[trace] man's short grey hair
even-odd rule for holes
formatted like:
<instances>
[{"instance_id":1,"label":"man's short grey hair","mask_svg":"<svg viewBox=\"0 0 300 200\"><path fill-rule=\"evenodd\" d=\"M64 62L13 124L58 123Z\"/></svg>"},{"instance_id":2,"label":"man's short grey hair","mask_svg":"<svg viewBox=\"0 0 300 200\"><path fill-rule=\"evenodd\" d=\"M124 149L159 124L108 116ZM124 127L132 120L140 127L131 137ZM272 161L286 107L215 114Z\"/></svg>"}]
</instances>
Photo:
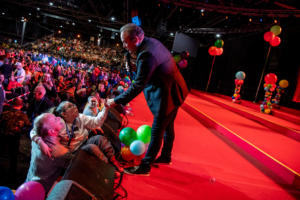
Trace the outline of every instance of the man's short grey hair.
<instances>
[{"instance_id":1,"label":"man's short grey hair","mask_svg":"<svg viewBox=\"0 0 300 200\"><path fill-rule=\"evenodd\" d=\"M133 39L136 35L139 38L143 38L144 36L144 32L142 28L137 25L133 23L129 23L125 25L120 28L120 33L125 32L127 32L130 39Z\"/></svg>"},{"instance_id":2,"label":"man's short grey hair","mask_svg":"<svg viewBox=\"0 0 300 200\"><path fill-rule=\"evenodd\" d=\"M62 101L58 106L55 111L55 114L61 116L62 112L64 112L65 111L64 106L66 103L71 103L68 101Z\"/></svg>"}]
</instances>

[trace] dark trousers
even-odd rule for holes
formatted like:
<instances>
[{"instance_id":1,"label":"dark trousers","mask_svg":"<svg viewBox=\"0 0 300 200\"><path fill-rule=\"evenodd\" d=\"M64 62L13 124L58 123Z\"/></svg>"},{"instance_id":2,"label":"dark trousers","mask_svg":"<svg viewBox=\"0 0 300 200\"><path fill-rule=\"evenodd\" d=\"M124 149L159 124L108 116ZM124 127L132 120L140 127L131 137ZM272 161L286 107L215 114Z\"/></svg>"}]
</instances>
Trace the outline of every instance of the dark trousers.
<instances>
[{"instance_id":1,"label":"dark trousers","mask_svg":"<svg viewBox=\"0 0 300 200\"><path fill-rule=\"evenodd\" d=\"M178 107L166 116L164 117L158 117L160 116L154 117L154 119L152 124L151 135L151 140L147 151L145 156L142 161L142 164L151 164L155 159L161 147L163 141L163 148L162 146L161 156L165 158L171 158L172 148L173 148L173 144L175 137L174 126L174 122L178 111Z\"/></svg>"}]
</instances>

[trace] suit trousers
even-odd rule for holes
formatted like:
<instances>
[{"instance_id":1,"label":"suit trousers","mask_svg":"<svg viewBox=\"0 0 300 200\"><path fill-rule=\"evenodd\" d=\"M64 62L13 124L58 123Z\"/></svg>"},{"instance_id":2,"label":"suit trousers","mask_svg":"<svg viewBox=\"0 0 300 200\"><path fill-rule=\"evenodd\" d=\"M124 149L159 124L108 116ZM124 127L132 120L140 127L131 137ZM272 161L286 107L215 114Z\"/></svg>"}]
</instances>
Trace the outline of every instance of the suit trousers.
<instances>
[{"instance_id":1,"label":"suit trousers","mask_svg":"<svg viewBox=\"0 0 300 200\"><path fill-rule=\"evenodd\" d=\"M150 165L150 164L154 162L163 142L163 146L161 152L161 156L165 158L171 158L172 148L173 148L173 144L175 137L174 127L174 123L178 110L178 108L176 108L166 116L163 117L159 116L155 116L153 120L151 132L151 140L147 151L145 156L142 160L142 164Z\"/></svg>"}]
</instances>

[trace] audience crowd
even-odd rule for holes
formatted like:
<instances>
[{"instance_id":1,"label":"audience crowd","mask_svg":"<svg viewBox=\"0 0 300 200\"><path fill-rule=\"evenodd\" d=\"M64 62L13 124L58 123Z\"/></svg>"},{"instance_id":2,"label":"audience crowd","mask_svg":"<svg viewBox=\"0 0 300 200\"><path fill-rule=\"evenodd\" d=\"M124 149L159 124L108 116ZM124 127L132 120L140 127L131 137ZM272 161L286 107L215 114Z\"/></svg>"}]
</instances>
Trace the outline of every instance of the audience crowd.
<instances>
[{"instance_id":1,"label":"audience crowd","mask_svg":"<svg viewBox=\"0 0 300 200\"><path fill-rule=\"evenodd\" d=\"M24 48L12 43L3 43L0 47L0 124L1 128L0 133L1 141L8 146L10 154L11 173L15 174L20 136L24 134L30 137L30 132L41 115L54 109L58 110L65 105L72 105L77 108L79 114L73 118L78 119L84 118L83 115L96 119L97 114L105 109L105 98L112 98L126 90L130 85L135 76L135 72L125 67L129 57L117 47L107 48L103 48L77 39L69 40L62 38L56 38L52 36L35 42ZM36 147L34 142L39 146L41 151L45 150L40 141L33 140L33 146ZM63 110L60 113L63 120L68 124L68 116L61 115L67 111ZM124 108L124 115L130 113L129 109ZM94 129L94 124L89 126ZM97 141L92 143L95 144L99 145Z\"/></svg>"}]
</instances>

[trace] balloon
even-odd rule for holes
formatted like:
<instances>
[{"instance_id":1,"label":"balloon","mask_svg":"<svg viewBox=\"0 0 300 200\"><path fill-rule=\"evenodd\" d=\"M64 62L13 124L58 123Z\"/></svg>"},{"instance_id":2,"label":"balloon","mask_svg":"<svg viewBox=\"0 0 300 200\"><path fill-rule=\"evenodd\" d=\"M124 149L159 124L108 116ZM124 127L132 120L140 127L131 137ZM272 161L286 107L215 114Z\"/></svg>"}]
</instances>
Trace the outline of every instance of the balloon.
<instances>
[{"instance_id":1,"label":"balloon","mask_svg":"<svg viewBox=\"0 0 300 200\"><path fill-rule=\"evenodd\" d=\"M238 71L235 76L238 80L244 80L246 75L243 71Z\"/></svg>"},{"instance_id":2,"label":"balloon","mask_svg":"<svg viewBox=\"0 0 300 200\"><path fill-rule=\"evenodd\" d=\"M179 61L178 64L179 68L182 69L186 68L188 64L187 60L185 59L183 59Z\"/></svg>"},{"instance_id":3,"label":"balloon","mask_svg":"<svg viewBox=\"0 0 300 200\"><path fill-rule=\"evenodd\" d=\"M216 51L217 47L213 46L211 46L208 51L211 56L215 56L216 54L217 49Z\"/></svg>"},{"instance_id":4,"label":"balloon","mask_svg":"<svg viewBox=\"0 0 300 200\"><path fill-rule=\"evenodd\" d=\"M151 136L151 127L148 125L144 125L140 126L137 130L137 139L141 141L146 144L150 142Z\"/></svg>"},{"instance_id":5,"label":"balloon","mask_svg":"<svg viewBox=\"0 0 300 200\"><path fill-rule=\"evenodd\" d=\"M277 77L274 73L270 73L266 75L264 79L266 83L271 84L276 83L277 79Z\"/></svg>"},{"instance_id":6,"label":"balloon","mask_svg":"<svg viewBox=\"0 0 300 200\"><path fill-rule=\"evenodd\" d=\"M287 88L289 84L290 83L286 80L282 80L279 82L279 86L282 88Z\"/></svg>"},{"instance_id":7,"label":"balloon","mask_svg":"<svg viewBox=\"0 0 300 200\"><path fill-rule=\"evenodd\" d=\"M139 140L137 140L133 141L130 145L130 150L132 153L133 154L137 156L138 156L142 155L145 151L146 150L145 145L143 142Z\"/></svg>"},{"instance_id":8,"label":"balloon","mask_svg":"<svg viewBox=\"0 0 300 200\"><path fill-rule=\"evenodd\" d=\"M179 55L175 55L174 58L175 62L177 63L181 60L181 56Z\"/></svg>"},{"instance_id":9,"label":"balloon","mask_svg":"<svg viewBox=\"0 0 300 200\"><path fill-rule=\"evenodd\" d=\"M129 127L127 127L123 128L120 132L119 137L120 141L126 145L127 146L129 146L133 141L137 139L137 135L135 131L135 130Z\"/></svg>"},{"instance_id":10,"label":"balloon","mask_svg":"<svg viewBox=\"0 0 300 200\"><path fill-rule=\"evenodd\" d=\"M45 191L43 187L39 182L34 181L24 182L21 186L20 185L16 191L15 195L15 199L18 200L44 200L45 198Z\"/></svg>"},{"instance_id":11,"label":"balloon","mask_svg":"<svg viewBox=\"0 0 300 200\"><path fill-rule=\"evenodd\" d=\"M121 152L120 152L123 159L127 161L131 161L131 160L135 159L135 155L132 154L129 147L125 146L121 148Z\"/></svg>"},{"instance_id":12,"label":"balloon","mask_svg":"<svg viewBox=\"0 0 300 200\"><path fill-rule=\"evenodd\" d=\"M218 56L222 55L223 51L223 48L216 48L216 55Z\"/></svg>"},{"instance_id":13,"label":"balloon","mask_svg":"<svg viewBox=\"0 0 300 200\"><path fill-rule=\"evenodd\" d=\"M218 39L218 41L217 39L214 45L219 48L222 48L224 44L224 41L222 39Z\"/></svg>"},{"instance_id":14,"label":"balloon","mask_svg":"<svg viewBox=\"0 0 300 200\"><path fill-rule=\"evenodd\" d=\"M276 36L271 40L269 41L271 46L275 47L279 45L281 43L281 39L277 36Z\"/></svg>"},{"instance_id":15,"label":"balloon","mask_svg":"<svg viewBox=\"0 0 300 200\"><path fill-rule=\"evenodd\" d=\"M266 109L265 108L264 113L269 114L270 114L271 110L270 109Z\"/></svg>"},{"instance_id":16,"label":"balloon","mask_svg":"<svg viewBox=\"0 0 300 200\"><path fill-rule=\"evenodd\" d=\"M269 31L264 34L264 39L266 42L270 42L275 36L275 34L273 32Z\"/></svg>"},{"instance_id":17,"label":"balloon","mask_svg":"<svg viewBox=\"0 0 300 200\"><path fill-rule=\"evenodd\" d=\"M279 25L275 25L271 27L270 31L273 33L275 34L273 35L277 35L276 36L280 34L282 30L282 29Z\"/></svg>"},{"instance_id":18,"label":"balloon","mask_svg":"<svg viewBox=\"0 0 300 200\"><path fill-rule=\"evenodd\" d=\"M13 192L10 188L2 186L0 186L0 199L3 200L14 200L15 198Z\"/></svg>"}]
</instances>

